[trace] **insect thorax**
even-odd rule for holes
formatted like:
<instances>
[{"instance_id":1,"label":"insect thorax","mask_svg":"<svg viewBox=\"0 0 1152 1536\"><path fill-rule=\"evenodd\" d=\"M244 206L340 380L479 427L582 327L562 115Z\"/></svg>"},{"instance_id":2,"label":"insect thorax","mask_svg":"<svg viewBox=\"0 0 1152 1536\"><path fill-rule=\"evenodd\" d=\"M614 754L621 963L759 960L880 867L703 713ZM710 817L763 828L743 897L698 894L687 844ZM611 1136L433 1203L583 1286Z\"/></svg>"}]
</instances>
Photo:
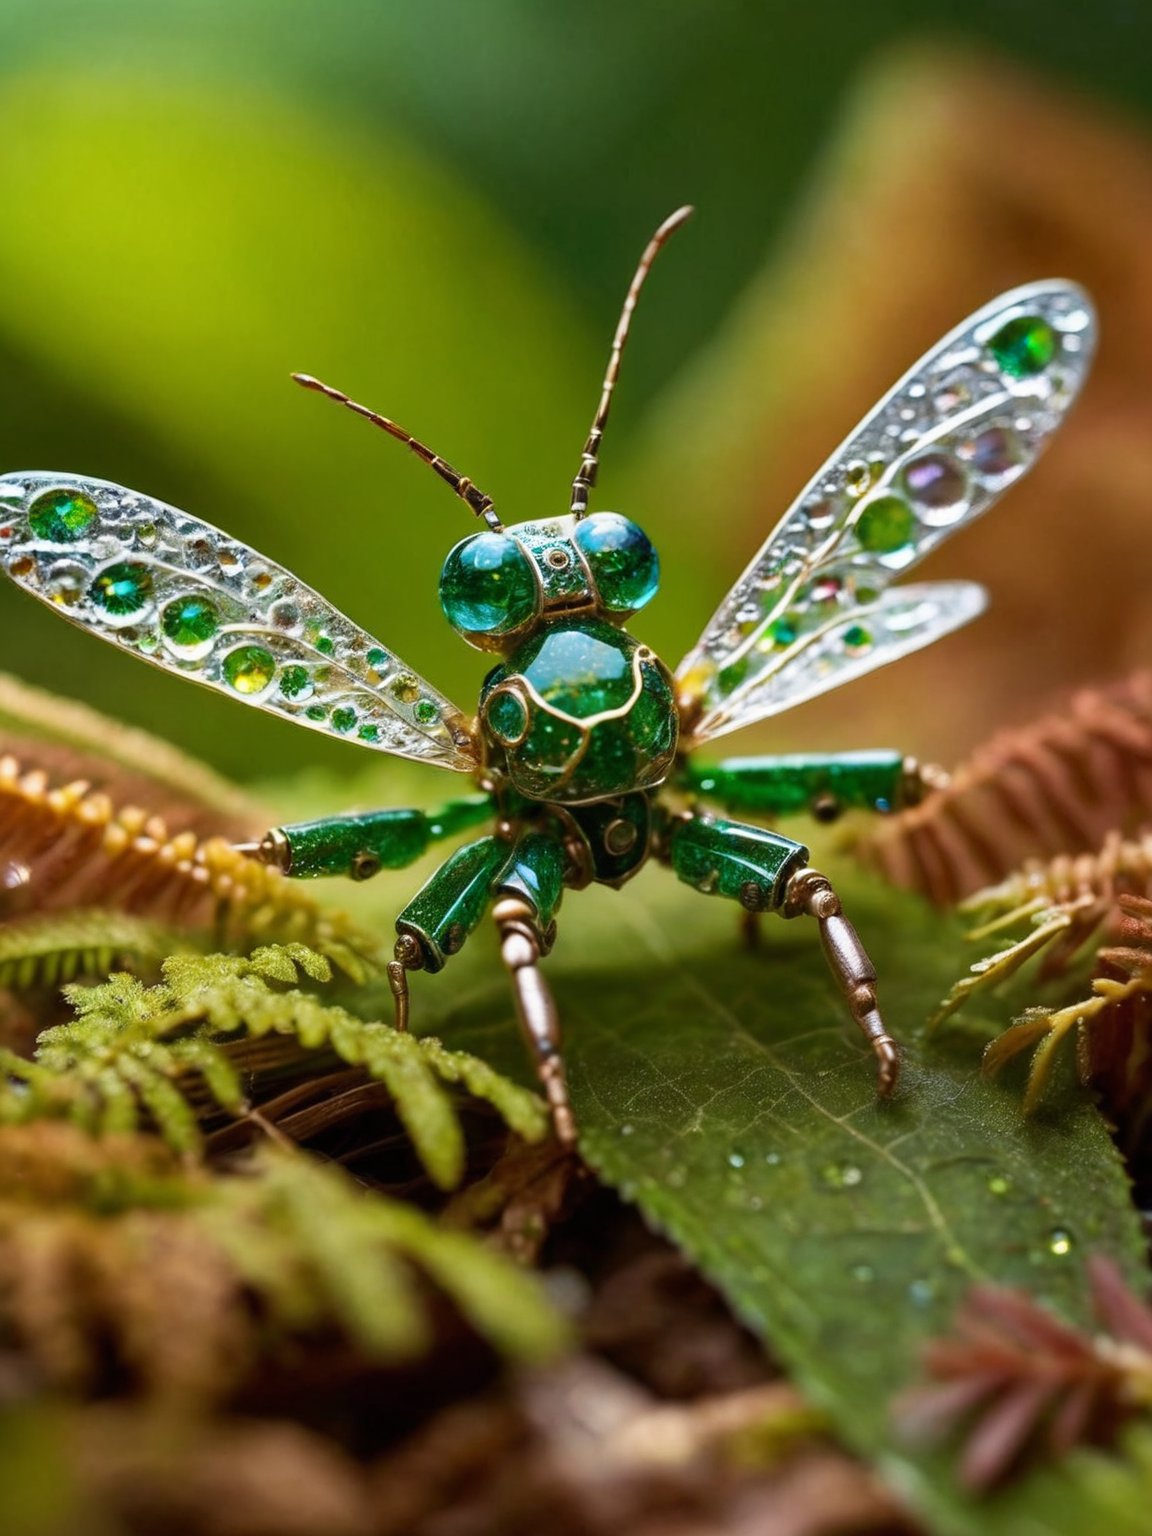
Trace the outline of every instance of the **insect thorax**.
<instances>
[{"instance_id":1,"label":"insect thorax","mask_svg":"<svg viewBox=\"0 0 1152 1536\"><path fill-rule=\"evenodd\" d=\"M503 767L513 787L525 797L576 805L655 786L664 780L676 753L678 718L670 674L656 656L632 637L599 618L559 620L542 626L488 675L481 699L480 719L491 761Z\"/></svg>"}]
</instances>

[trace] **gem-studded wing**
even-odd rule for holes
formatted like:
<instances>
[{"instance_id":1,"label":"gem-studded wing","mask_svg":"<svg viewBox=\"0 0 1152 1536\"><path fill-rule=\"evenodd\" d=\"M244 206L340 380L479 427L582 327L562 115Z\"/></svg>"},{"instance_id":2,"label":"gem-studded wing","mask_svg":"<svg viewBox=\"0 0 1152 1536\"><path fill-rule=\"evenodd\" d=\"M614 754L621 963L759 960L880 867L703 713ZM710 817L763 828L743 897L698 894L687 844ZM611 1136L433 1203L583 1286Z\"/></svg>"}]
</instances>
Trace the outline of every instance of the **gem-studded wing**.
<instances>
[{"instance_id":1,"label":"gem-studded wing","mask_svg":"<svg viewBox=\"0 0 1152 1536\"><path fill-rule=\"evenodd\" d=\"M0 476L0 563L16 584L52 606L73 622L153 664L309 728L371 748L467 772L478 758L469 724L461 712L396 657L289 572L210 525L151 498L100 480L36 471Z\"/></svg>"},{"instance_id":2,"label":"gem-studded wing","mask_svg":"<svg viewBox=\"0 0 1152 1536\"><path fill-rule=\"evenodd\" d=\"M922 358L879 403L800 494L716 612L697 644L677 669L677 682L688 725L689 744L697 744L765 718L917 649L977 615L983 605L978 589L960 582L884 590L946 537L987 510L1003 490L1030 467L1074 400L1090 366L1095 340L1095 318L1088 295L1071 283L1049 280L1010 291L978 311Z\"/></svg>"}]
</instances>

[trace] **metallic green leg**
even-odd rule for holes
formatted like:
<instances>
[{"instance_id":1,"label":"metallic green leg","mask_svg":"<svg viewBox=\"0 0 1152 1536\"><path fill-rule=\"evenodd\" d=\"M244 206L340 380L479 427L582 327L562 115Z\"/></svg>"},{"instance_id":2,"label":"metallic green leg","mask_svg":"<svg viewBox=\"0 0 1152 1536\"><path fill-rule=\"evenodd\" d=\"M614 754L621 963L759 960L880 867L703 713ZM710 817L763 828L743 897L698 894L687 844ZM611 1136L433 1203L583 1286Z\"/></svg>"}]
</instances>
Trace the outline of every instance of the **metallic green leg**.
<instances>
[{"instance_id":1,"label":"metallic green leg","mask_svg":"<svg viewBox=\"0 0 1152 1536\"><path fill-rule=\"evenodd\" d=\"M272 829L251 852L295 879L343 876L358 880L368 879L384 868L398 869L413 863L432 844L489 821L493 815L492 801L488 795L475 795L454 800L435 810L391 809L332 817Z\"/></svg>"},{"instance_id":2,"label":"metallic green leg","mask_svg":"<svg viewBox=\"0 0 1152 1536\"><path fill-rule=\"evenodd\" d=\"M531 831L521 834L513 844L493 835L460 848L439 868L397 918L398 942L387 974L396 1004L396 1028L408 1027L408 970L422 969L435 973L461 948L490 905L500 934L502 958L512 980L518 1017L549 1107L558 1141L572 1146L576 1135L559 1044L559 1022L553 999L537 963L550 949L555 933L554 916L563 894L567 855L560 839Z\"/></svg>"},{"instance_id":3,"label":"metallic green leg","mask_svg":"<svg viewBox=\"0 0 1152 1536\"><path fill-rule=\"evenodd\" d=\"M833 820L845 810L861 808L885 814L918 802L929 787L937 787L944 777L941 770L923 767L894 750L882 750L835 754L810 754L733 758L713 764L686 762L679 782L690 791L734 813L769 818L809 812L821 820Z\"/></svg>"},{"instance_id":4,"label":"metallic green leg","mask_svg":"<svg viewBox=\"0 0 1152 1536\"><path fill-rule=\"evenodd\" d=\"M876 972L828 879L808 866L808 849L766 829L690 814L668 822L663 840L662 856L679 878L703 893L721 895L740 902L748 914L774 911L787 918L807 914L818 920L824 952L855 1020L877 1057L879 1093L891 1094L899 1075L899 1055L879 1013L875 991Z\"/></svg>"}]
</instances>

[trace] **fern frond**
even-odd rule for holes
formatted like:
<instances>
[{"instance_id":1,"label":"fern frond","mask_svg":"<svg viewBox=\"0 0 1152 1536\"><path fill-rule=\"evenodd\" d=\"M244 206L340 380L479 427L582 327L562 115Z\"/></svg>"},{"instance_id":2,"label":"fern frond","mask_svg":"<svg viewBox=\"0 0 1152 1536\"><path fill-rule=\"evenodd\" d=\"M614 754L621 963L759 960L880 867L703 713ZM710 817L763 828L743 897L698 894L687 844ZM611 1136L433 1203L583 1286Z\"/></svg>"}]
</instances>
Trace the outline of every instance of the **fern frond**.
<instances>
[{"instance_id":1,"label":"fern frond","mask_svg":"<svg viewBox=\"0 0 1152 1536\"><path fill-rule=\"evenodd\" d=\"M940 905L948 905L985 886L1002 880L1028 858L1049 859L1099 848L1108 834L1127 835L1152 813L1152 673L1141 672L1111 686L1073 695L1065 708L993 737L923 802L875 826L859 846L860 855L898 885L919 890Z\"/></svg>"},{"instance_id":2,"label":"fern frond","mask_svg":"<svg viewBox=\"0 0 1152 1536\"><path fill-rule=\"evenodd\" d=\"M149 920L124 913L92 908L28 917L0 926L0 987L21 991L43 988L56 988L81 976L100 977L119 967L129 966L137 972L159 969L160 960L182 946L182 936Z\"/></svg>"},{"instance_id":3,"label":"fern frond","mask_svg":"<svg viewBox=\"0 0 1152 1536\"><path fill-rule=\"evenodd\" d=\"M51 1384L76 1391L98 1391L105 1373L124 1374L141 1393L197 1404L225 1400L243 1378L290 1342L336 1331L372 1362L387 1363L418 1357L433 1342L437 1328L426 1282L448 1298L472 1328L511 1360L542 1359L563 1345L565 1330L534 1278L466 1234L445 1229L415 1209L366 1192L341 1172L300 1154L264 1151L245 1172L214 1178L185 1166L155 1139L128 1135L95 1143L70 1126L38 1124L0 1129L0 1333L27 1354Z\"/></svg>"},{"instance_id":4,"label":"fern frond","mask_svg":"<svg viewBox=\"0 0 1152 1536\"><path fill-rule=\"evenodd\" d=\"M33 687L7 674L0 673L0 751L18 751L5 738L33 739L42 744L55 744L64 751L46 750L36 755L57 774L62 764L70 762L67 778L91 778L111 793L126 774L133 781L126 794L140 797L154 812L172 805L209 812L214 830L239 835L265 830L266 813L248 794L204 764L149 733L113 720L82 703ZM144 784L152 785L151 796Z\"/></svg>"},{"instance_id":5,"label":"fern frond","mask_svg":"<svg viewBox=\"0 0 1152 1536\"><path fill-rule=\"evenodd\" d=\"M84 780L55 785L42 769L28 769L11 755L0 757L0 859L16 876L7 894L0 892L0 917L100 906L183 930L202 930L223 948L249 949L263 943L301 942L322 953L355 980L364 981L377 967L379 947L356 931L347 919L321 905L279 871L242 855L222 837L201 841L190 829L172 836L163 820L134 805L117 806L106 792L92 790Z\"/></svg>"},{"instance_id":6,"label":"fern frond","mask_svg":"<svg viewBox=\"0 0 1152 1536\"><path fill-rule=\"evenodd\" d=\"M250 957L222 955L169 957L162 966L162 981L152 988L123 973L98 986L70 985L64 990L77 1015L74 1021L43 1032L33 1061L0 1052L0 1066L10 1080L0 1087L0 1121L21 1122L40 1117L62 1117L95 1131L129 1130L149 1120L173 1147L190 1152L202 1144L201 1120L220 1109L236 1117L249 1106L239 1071L253 1077L250 1046L274 1037L287 1047L276 1056L278 1082L287 1072L314 1077L318 1055L358 1068L385 1087L416 1153L432 1180L441 1188L452 1188L464 1173L464 1134L446 1085L460 1085L493 1106L511 1129L529 1141L542 1139L548 1122L539 1099L474 1057L445 1048L437 1039L411 1037L382 1022L367 1022L294 986L301 972L319 982L331 975L327 960L302 945L258 948Z\"/></svg>"}]
</instances>

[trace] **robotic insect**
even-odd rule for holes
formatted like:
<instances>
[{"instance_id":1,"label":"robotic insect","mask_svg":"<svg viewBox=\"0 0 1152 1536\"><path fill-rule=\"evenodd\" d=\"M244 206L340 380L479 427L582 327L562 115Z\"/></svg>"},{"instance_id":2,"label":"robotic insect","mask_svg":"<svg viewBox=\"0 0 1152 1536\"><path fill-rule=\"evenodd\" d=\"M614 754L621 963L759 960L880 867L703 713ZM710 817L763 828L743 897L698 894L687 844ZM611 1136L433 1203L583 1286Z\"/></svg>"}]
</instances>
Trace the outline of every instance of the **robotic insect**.
<instances>
[{"instance_id":1,"label":"robotic insect","mask_svg":"<svg viewBox=\"0 0 1152 1536\"><path fill-rule=\"evenodd\" d=\"M624 884L653 856L698 890L738 901L747 912L816 917L831 968L877 1058L880 1092L894 1089L900 1060L877 1007L874 970L829 881L809 866L804 846L731 814L767 819L806 808L826 817L844 806L889 811L919 797L929 776L896 751L698 761L703 744L860 676L942 636L981 612L986 594L972 583L889 584L952 532L982 513L1033 461L1080 389L1092 356L1095 318L1085 293L1065 281L1040 282L1004 294L950 333L896 385L809 483L755 556L674 675L624 627L658 590L659 558L647 535L624 515L587 509L637 294L660 247L691 211L683 208L663 223L645 250L623 306L597 411L572 489L569 514L504 526L490 497L399 426L306 375L297 382L332 397L402 441L436 471L486 526L450 551L439 582L443 613L466 642L499 658L485 679L473 721L295 576L215 528L157 500L99 480L38 471L0 476L0 562L14 582L88 630L164 668L317 731L472 776L481 791L434 810L389 809L276 828L248 851L294 877L367 876L411 863L433 843L494 822L494 830L456 849L399 915L390 979L398 1028L407 1027L409 970L440 971L491 907L525 1035L562 1142L575 1139L554 1004L538 965L555 940L555 914L565 887Z\"/></svg>"}]
</instances>

